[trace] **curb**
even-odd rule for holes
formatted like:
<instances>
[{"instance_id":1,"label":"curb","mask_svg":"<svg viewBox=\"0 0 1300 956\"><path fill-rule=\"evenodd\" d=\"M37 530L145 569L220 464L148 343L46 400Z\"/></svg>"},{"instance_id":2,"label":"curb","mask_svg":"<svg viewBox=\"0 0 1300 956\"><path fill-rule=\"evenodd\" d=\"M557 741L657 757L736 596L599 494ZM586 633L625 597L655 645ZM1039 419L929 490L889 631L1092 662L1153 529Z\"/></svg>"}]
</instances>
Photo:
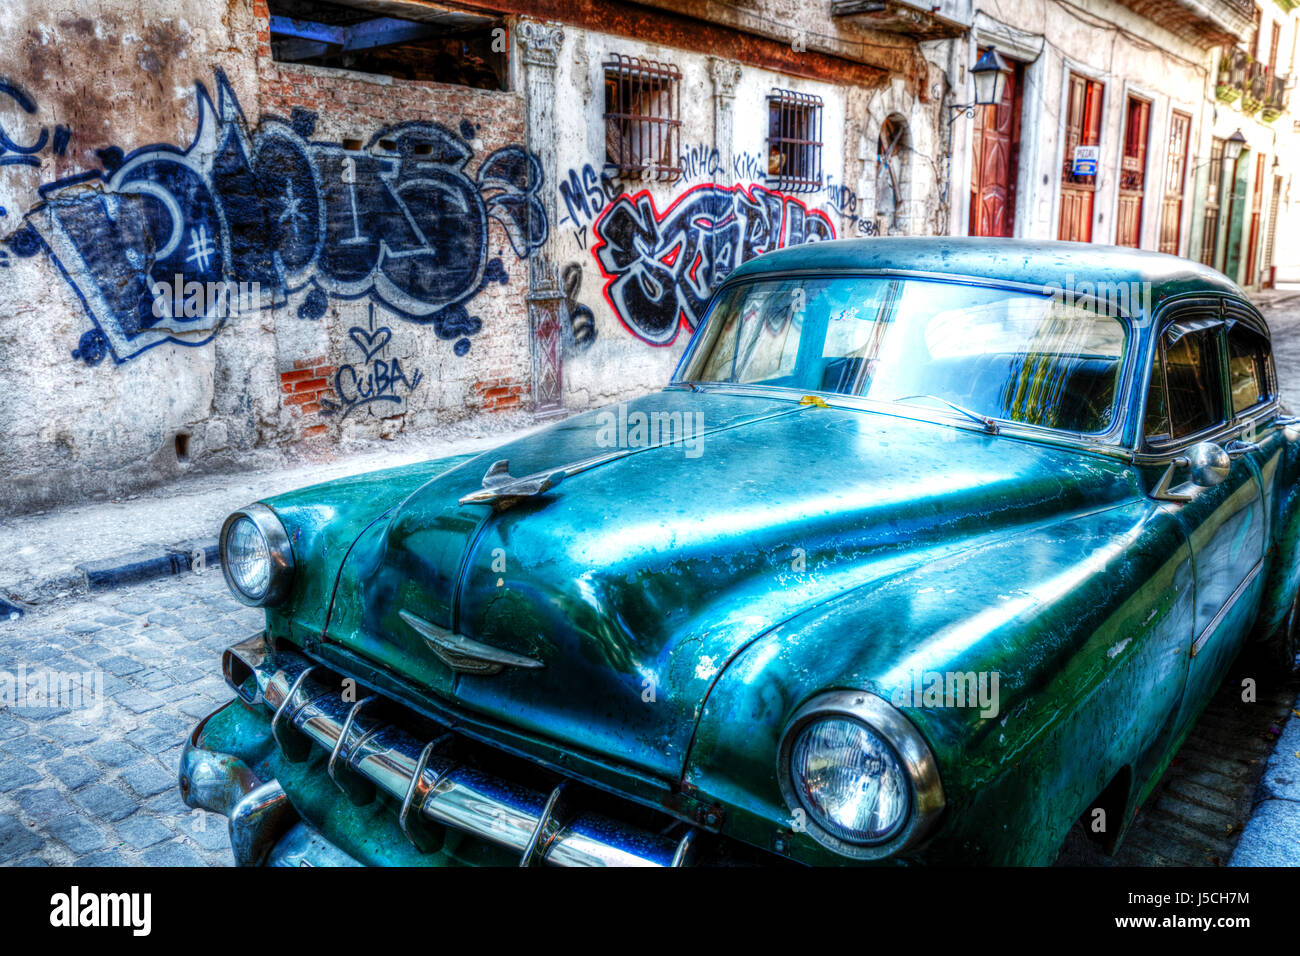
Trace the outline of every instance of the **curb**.
<instances>
[{"instance_id":1,"label":"curb","mask_svg":"<svg viewBox=\"0 0 1300 956\"><path fill-rule=\"evenodd\" d=\"M149 547L116 557L80 564L75 567L84 577L86 589L92 592L101 591L162 577L175 575L206 567L219 565L219 549L216 537L183 541L174 545Z\"/></svg>"},{"instance_id":2,"label":"curb","mask_svg":"<svg viewBox=\"0 0 1300 956\"><path fill-rule=\"evenodd\" d=\"M216 537L183 540L171 545L152 545L118 556L77 564L72 571L37 582L27 581L17 587L0 588L0 624L17 620L39 605L91 592L100 592L163 577L220 566L219 545Z\"/></svg>"}]
</instances>

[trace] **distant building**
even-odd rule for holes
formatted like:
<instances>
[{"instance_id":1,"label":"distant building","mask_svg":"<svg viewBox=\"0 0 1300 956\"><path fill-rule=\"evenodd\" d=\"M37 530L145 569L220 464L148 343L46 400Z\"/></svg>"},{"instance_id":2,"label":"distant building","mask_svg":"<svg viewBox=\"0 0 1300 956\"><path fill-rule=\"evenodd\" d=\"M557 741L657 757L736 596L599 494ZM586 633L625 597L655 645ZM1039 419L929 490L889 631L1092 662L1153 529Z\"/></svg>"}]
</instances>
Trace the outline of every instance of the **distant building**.
<instances>
[{"instance_id":1,"label":"distant building","mask_svg":"<svg viewBox=\"0 0 1300 956\"><path fill-rule=\"evenodd\" d=\"M1279 272L1300 278L1300 250L1278 248L1278 236L1294 235L1299 225L1290 193L1297 156L1291 94L1294 81L1298 17L1292 0L1255 4L1247 0L1123 0L1033 0L1002 5L1002 21L981 10L973 16L964 63L991 45L1013 66L1001 106L980 108L969 122L958 119L955 129L953 233L1056 238L1126 245L1187 256L1218 268L1250 289L1272 284ZM1076 175L1073 163L1077 147L1096 147L1096 175ZM1242 147L1239 157L1230 160L1235 134Z\"/></svg>"}]
</instances>

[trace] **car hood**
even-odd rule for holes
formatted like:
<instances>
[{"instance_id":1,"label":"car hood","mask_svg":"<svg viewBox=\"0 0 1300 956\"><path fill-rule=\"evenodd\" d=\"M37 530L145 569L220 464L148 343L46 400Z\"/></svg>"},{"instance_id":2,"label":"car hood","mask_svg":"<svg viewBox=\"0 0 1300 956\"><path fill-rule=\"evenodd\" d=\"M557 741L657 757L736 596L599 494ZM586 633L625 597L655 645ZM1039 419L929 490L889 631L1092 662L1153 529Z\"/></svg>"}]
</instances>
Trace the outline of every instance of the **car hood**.
<instances>
[{"instance_id":1,"label":"car hood","mask_svg":"<svg viewBox=\"0 0 1300 956\"><path fill-rule=\"evenodd\" d=\"M868 411L803 405L761 397L669 390L613 409L583 414L484 454L430 480L358 537L342 567L326 636L446 700L529 735L611 759L672 782L679 779L702 704L723 669L751 641L799 612L906 567L1035 522L1112 505L1137 492L1125 465L1098 456ZM513 476L550 471L639 442L642 446L563 480L558 486L503 510L458 501L481 488L489 465L506 458ZM456 634L537 663L485 676L454 671L432 650L418 623L438 634ZM634 429L641 415L674 415L701 427L693 442L649 447Z\"/></svg>"}]
</instances>

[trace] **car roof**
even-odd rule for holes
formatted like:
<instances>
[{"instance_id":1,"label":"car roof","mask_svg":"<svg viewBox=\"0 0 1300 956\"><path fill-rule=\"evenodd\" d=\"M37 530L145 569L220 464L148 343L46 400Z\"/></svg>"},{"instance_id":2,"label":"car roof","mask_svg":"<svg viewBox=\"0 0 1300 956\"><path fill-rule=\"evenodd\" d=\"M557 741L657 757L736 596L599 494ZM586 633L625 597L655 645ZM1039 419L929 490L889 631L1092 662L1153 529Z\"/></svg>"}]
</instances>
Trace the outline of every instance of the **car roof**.
<instances>
[{"instance_id":1,"label":"car roof","mask_svg":"<svg viewBox=\"0 0 1300 956\"><path fill-rule=\"evenodd\" d=\"M1243 290L1223 274L1198 262L1166 254L1122 247L1073 242L975 237L881 237L810 242L780 249L744 262L727 277L728 282L774 273L794 271L893 271L985 279L1011 283L1071 289L1083 284L1150 282L1152 310L1172 296L1197 292L1230 295L1249 302Z\"/></svg>"}]
</instances>

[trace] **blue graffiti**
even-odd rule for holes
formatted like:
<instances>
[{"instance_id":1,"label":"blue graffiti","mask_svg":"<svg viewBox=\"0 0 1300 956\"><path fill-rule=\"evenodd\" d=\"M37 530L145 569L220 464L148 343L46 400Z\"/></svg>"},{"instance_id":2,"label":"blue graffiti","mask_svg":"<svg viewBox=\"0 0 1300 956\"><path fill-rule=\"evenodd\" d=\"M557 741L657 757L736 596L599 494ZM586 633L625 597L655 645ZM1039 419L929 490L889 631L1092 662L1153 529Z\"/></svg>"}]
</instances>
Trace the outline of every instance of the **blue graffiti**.
<instances>
[{"instance_id":1,"label":"blue graffiti","mask_svg":"<svg viewBox=\"0 0 1300 956\"><path fill-rule=\"evenodd\" d=\"M474 153L462 135L434 122L407 122L379 130L361 150L313 139L316 114L296 108L289 119L266 118L252 135L225 75L218 70L216 104L202 84L196 84L199 118L195 139L184 151L163 143L124 154L117 147L99 151L106 171L68 177L40 188L45 203L28 215L29 225L9 242L16 255L31 255L44 246L82 302L108 353L119 364L167 341L194 347L210 342L226 318L215 310L196 316L160 317L150 294L155 282L228 280L258 285L263 303L283 304L289 295L306 290L296 314L310 321L324 316L329 299L376 301L405 320L428 325L464 356L483 323L465 307L490 282L506 280L504 265L489 253L488 220L500 224L515 256L526 259L544 243L548 226L538 193L543 180L538 159L519 146L505 146L484 158L472 178L466 169ZM73 355L91 363L104 355L83 345Z\"/></svg>"},{"instance_id":2,"label":"blue graffiti","mask_svg":"<svg viewBox=\"0 0 1300 956\"><path fill-rule=\"evenodd\" d=\"M53 153L60 156L65 153L70 139L69 127L57 125L52 138L47 128L41 127L34 142L23 144L16 143L0 123L0 167L11 165L23 165L40 168L40 159L35 155L41 152L49 145ZM0 96L7 97L20 109L29 115L34 115L37 110L36 102L25 90L9 79L0 76Z\"/></svg>"},{"instance_id":3,"label":"blue graffiti","mask_svg":"<svg viewBox=\"0 0 1300 956\"><path fill-rule=\"evenodd\" d=\"M561 178L558 186L560 197L565 205L565 214L560 218L562 223L567 222L578 228L587 224L601 213L607 204L617 198L624 191L617 180L604 170L598 173L591 163L587 163L579 170L570 170L566 178Z\"/></svg>"},{"instance_id":4,"label":"blue graffiti","mask_svg":"<svg viewBox=\"0 0 1300 956\"><path fill-rule=\"evenodd\" d=\"M398 358L386 359L381 357L392 339L392 329L385 326L375 328L374 305L370 306L368 328L356 327L349 328L349 337L363 355L359 363L341 365L334 375L334 389L339 401L321 398L321 413L325 415L339 414L340 419L365 406L378 402L401 404L406 396L423 380L422 372L416 369L408 379Z\"/></svg>"}]
</instances>

